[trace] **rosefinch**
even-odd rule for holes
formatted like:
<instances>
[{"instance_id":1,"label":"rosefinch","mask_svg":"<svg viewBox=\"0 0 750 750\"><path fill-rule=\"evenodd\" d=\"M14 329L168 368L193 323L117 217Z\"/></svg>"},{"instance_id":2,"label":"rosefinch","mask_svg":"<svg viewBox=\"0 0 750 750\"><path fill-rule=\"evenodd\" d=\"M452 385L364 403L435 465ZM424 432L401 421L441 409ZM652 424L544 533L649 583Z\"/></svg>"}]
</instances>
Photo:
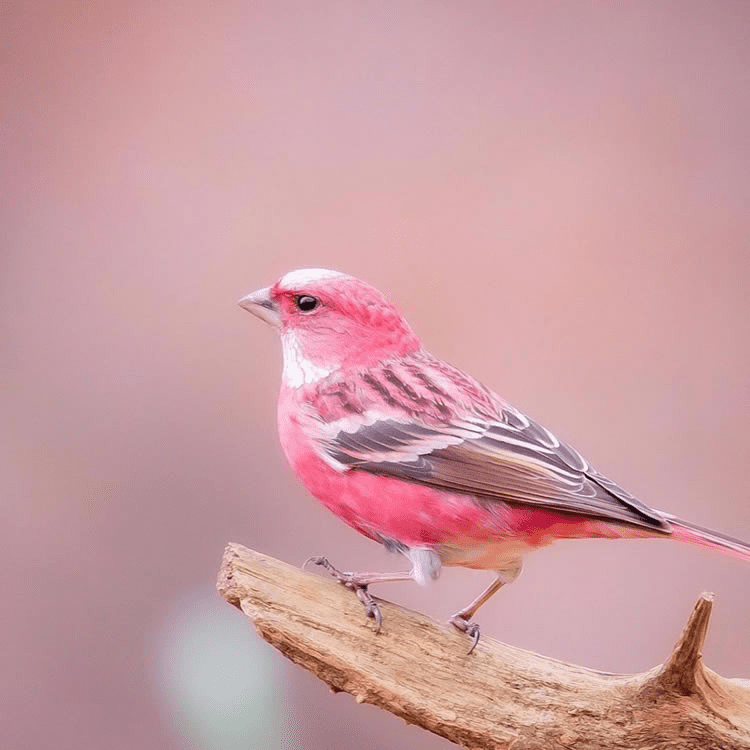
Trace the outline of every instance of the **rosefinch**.
<instances>
[{"instance_id":1,"label":"rosefinch","mask_svg":"<svg viewBox=\"0 0 750 750\"><path fill-rule=\"evenodd\" d=\"M375 289L353 277L319 268L289 272L275 284L242 297L240 305L276 328L281 335L284 363L278 410L280 440L289 463L307 489L340 518L365 535L408 558L412 569L400 574L340 573L323 558L314 558L356 593L380 627L380 613L367 588L371 583L412 579L422 583L437 578L443 564L496 571L496 578L481 595L449 620L477 642L480 628L471 621L478 608L502 586L519 576L523 554L559 539L665 537L711 547L750 561L750 545L650 508L592 468L578 452L465 373L429 354L394 305Z\"/></svg>"}]
</instances>

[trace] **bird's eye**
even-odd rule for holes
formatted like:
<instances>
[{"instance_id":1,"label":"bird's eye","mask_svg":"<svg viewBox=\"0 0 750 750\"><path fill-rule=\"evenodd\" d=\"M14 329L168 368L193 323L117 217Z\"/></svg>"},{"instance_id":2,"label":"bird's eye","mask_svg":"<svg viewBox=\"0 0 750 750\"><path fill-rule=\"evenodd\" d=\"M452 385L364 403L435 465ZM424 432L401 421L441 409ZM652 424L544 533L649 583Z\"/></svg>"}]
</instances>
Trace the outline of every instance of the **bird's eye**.
<instances>
[{"instance_id":1,"label":"bird's eye","mask_svg":"<svg viewBox=\"0 0 750 750\"><path fill-rule=\"evenodd\" d=\"M310 312L316 309L320 303L318 298L310 295L297 295L295 299L295 303L298 309L303 312Z\"/></svg>"}]
</instances>

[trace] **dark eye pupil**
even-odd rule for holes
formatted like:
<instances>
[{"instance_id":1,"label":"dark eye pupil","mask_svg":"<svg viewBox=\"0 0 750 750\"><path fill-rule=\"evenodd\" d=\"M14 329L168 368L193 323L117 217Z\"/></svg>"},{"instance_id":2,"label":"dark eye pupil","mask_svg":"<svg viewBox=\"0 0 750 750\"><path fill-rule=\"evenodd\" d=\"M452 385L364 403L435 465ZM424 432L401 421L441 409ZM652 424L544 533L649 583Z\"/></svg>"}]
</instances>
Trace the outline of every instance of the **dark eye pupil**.
<instances>
[{"instance_id":1,"label":"dark eye pupil","mask_svg":"<svg viewBox=\"0 0 750 750\"><path fill-rule=\"evenodd\" d=\"M299 295L296 299L296 304L299 310L305 312L309 312L315 309L319 304L319 300L313 296L307 295Z\"/></svg>"}]
</instances>

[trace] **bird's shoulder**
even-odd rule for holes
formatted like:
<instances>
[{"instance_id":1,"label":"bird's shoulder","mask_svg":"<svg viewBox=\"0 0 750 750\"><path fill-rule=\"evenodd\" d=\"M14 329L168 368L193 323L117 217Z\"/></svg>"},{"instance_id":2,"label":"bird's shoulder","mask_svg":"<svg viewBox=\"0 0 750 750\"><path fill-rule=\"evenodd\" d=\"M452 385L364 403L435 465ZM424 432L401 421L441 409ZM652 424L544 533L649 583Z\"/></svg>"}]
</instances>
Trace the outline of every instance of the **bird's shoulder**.
<instances>
[{"instance_id":1,"label":"bird's shoulder","mask_svg":"<svg viewBox=\"0 0 750 750\"><path fill-rule=\"evenodd\" d=\"M381 418L404 420L436 427L447 422L472 417L493 421L504 419L505 404L494 392L463 371L423 350L410 355L391 359L369 367L336 372L318 383L302 397L321 422L329 423L349 417L368 420L375 413Z\"/></svg>"}]
</instances>

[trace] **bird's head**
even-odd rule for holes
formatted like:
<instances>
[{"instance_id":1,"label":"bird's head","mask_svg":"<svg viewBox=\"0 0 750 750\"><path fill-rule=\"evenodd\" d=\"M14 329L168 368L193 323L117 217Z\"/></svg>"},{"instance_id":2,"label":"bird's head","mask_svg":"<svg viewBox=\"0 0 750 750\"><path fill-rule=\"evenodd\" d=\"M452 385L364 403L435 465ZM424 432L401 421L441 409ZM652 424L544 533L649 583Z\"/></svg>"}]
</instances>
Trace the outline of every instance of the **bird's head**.
<instances>
[{"instance_id":1,"label":"bird's head","mask_svg":"<svg viewBox=\"0 0 750 750\"><path fill-rule=\"evenodd\" d=\"M340 368L366 367L380 361L408 354L420 348L420 342L395 306L379 291L358 279L338 272L321 269L302 269L287 273L272 286L248 294L238 302L242 307L276 328L281 335L284 359L284 383L291 388L318 381Z\"/></svg>"}]
</instances>

